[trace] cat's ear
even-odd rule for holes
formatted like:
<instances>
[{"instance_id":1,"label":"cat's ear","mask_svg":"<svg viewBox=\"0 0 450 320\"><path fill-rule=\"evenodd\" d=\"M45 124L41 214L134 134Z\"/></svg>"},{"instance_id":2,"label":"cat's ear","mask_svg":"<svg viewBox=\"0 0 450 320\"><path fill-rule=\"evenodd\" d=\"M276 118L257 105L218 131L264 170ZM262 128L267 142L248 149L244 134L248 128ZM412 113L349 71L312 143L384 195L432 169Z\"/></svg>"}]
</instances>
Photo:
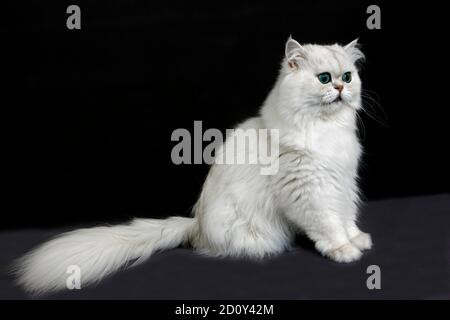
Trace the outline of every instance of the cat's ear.
<instances>
[{"instance_id":1,"label":"cat's ear","mask_svg":"<svg viewBox=\"0 0 450 320\"><path fill-rule=\"evenodd\" d=\"M358 38L345 45L344 48L344 49L347 53L351 59L353 63L354 63L360 60L363 60L365 57L361 50L359 48Z\"/></svg>"},{"instance_id":2,"label":"cat's ear","mask_svg":"<svg viewBox=\"0 0 450 320\"><path fill-rule=\"evenodd\" d=\"M299 67L299 63L302 58L305 58L305 49L295 40L290 36L286 43L285 48L285 54L288 65L291 69L298 69Z\"/></svg>"}]
</instances>

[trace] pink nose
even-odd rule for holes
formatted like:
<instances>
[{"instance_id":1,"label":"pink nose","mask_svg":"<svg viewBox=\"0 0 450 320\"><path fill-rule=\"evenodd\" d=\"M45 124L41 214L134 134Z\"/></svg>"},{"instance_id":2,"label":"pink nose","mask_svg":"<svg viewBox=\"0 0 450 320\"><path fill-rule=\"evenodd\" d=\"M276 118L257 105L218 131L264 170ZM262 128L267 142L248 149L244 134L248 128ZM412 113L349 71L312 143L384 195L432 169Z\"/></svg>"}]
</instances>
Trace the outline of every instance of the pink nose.
<instances>
[{"instance_id":1,"label":"pink nose","mask_svg":"<svg viewBox=\"0 0 450 320\"><path fill-rule=\"evenodd\" d=\"M343 85L335 85L334 88L338 90L340 93L343 89Z\"/></svg>"}]
</instances>

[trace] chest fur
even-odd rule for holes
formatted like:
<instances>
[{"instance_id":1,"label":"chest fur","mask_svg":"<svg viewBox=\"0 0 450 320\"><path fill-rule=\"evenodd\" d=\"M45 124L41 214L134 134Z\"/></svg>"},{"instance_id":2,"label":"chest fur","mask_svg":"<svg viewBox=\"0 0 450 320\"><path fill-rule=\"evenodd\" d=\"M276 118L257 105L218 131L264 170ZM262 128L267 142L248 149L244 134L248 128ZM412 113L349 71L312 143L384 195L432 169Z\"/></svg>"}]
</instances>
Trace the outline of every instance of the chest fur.
<instances>
[{"instance_id":1,"label":"chest fur","mask_svg":"<svg viewBox=\"0 0 450 320\"><path fill-rule=\"evenodd\" d=\"M337 164L341 167L351 170L356 170L361 153L361 147L357 135L356 130L346 127L341 127L334 124L316 124L304 130L296 132L287 132L282 138L282 143L292 148L302 151L306 151L312 155L327 161Z\"/></svg>"}]
</instances>

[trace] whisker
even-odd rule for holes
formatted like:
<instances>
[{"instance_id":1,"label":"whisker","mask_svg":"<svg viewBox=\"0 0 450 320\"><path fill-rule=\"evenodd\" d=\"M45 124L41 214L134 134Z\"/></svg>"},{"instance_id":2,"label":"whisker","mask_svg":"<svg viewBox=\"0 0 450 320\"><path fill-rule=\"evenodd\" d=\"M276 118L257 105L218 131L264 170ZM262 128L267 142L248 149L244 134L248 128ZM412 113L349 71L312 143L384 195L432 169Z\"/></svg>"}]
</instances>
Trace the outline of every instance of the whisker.
<instances>
[{"instance_id":1,"label":"whisker","mask_svg":"<svg viewBox=\"0 0 450 320\"><path fill-rule=\"evenodd\" d=\"M362 106L361 105L361 110L367 114L368 116L381 125L387 128L389 128L389 126L381 120L379 119L374 115L367 110Z\"/></svg>"},{"instance_id":2,"label":"whisker","mask_svg":"<svg viewBox=\"0 0 450 320\"><path fill-rule=\"evenodd\" d=\"M387 115L385 111L379 102L379 100L381 100L378 94L375 92L371 90L367 89L363 89L361 93L361 97L364 97L368 99L373 102L376 107L378 107L383 114L383 115L386 121L387 118ZM376 97L376 99L371 96L371 94L375 95Z\"/></svg>"},{"instance_id":3,"label":"whisker","mask_svg":"<svg viewBox=\"0 0 450 320\"><path fill-rule=\"evenodd\" d=\"M363 122L361 117L357 112L356 114L357 124L360 128L362 130L358 131L361 132L361 136L360 137L363 142L365 139L366 130Z\"/></svg>"}]
</instances>

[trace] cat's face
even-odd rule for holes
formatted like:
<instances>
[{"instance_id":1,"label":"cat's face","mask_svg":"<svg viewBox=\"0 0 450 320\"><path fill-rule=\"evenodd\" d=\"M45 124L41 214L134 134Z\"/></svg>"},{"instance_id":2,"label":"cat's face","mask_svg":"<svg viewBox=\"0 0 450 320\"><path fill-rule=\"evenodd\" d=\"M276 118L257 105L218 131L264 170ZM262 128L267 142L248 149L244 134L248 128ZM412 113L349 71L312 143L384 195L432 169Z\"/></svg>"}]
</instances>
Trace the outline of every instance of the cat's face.
<instances>
[{"instance_id":1,"label":"cat's face","mask_svg":"<svg viewBox=\"0 0 450 320\"><path fill-rule=\"evenodd\" d=\"M364 56L356 46L356 40L345 47L338 45L325 46L317 45L310 45L300 46L294 39L289 39L286 45L286 58L283 62L283 78L280 84L281 95L288 99L291 110L298 114L306 114L316 116L331 116L344 108L349 108L356 110L360 108L361 81L354 63Z\"/></svg>"}]
</instances>

